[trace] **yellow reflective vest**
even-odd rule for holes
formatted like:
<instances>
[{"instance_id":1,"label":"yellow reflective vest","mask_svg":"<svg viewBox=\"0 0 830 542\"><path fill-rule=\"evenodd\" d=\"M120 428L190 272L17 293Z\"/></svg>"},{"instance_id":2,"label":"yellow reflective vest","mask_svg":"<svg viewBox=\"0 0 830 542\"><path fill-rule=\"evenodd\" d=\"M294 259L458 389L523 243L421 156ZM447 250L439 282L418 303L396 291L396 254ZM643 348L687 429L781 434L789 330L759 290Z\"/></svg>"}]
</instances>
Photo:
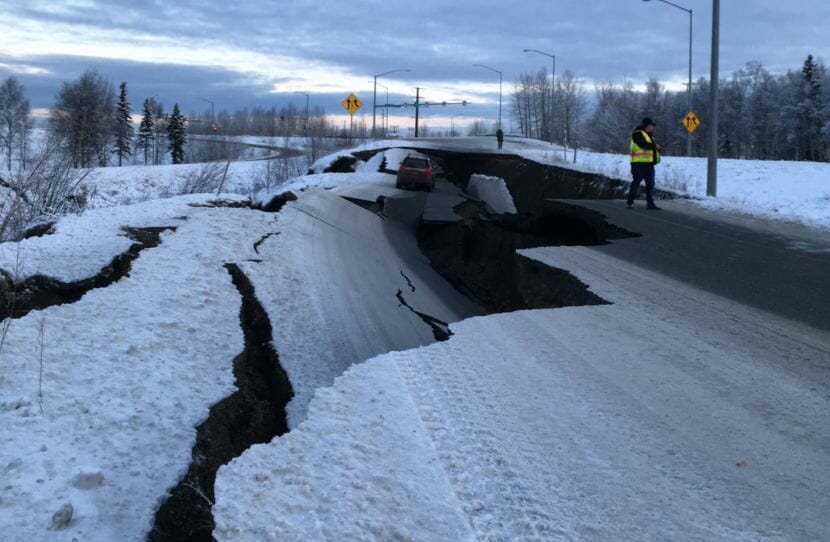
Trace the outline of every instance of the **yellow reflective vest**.
<instances>
[{"instance_id":1,"label":"yellow reflective vest","mask_svg":"<svg viewBox=\"0 0 830 542\"><path fill-rule=\"evenodd\" d=\"M637 145L632 137L630 141L630 163L649 163L658 164L660 161L660 153L656 150L644 149ZM645 140L650 143L654 143L652 137L644 130L635 130L635 133L639 132L643 134Z\"/></svg>"}]
</instances>

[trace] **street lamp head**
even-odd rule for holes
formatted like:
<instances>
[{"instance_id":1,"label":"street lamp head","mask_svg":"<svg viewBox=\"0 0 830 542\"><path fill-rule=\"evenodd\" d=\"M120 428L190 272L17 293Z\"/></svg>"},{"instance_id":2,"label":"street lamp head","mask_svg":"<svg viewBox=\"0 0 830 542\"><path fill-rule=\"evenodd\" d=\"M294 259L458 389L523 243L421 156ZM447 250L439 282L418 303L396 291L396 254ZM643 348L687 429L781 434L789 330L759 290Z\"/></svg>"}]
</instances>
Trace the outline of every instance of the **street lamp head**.
<instances>
[{"instance_id":1,"label":"street lamp head","mask_svg":"<svg viewBox=\"0 0 830 542\"><path fill-rule=\"evenodd\" d=\"M397 70L392 70L379 74L373 76L376 78L380 77L394 73L403 72L411 72L411 69L395 69Z\"/></svg>"}]
</instances>

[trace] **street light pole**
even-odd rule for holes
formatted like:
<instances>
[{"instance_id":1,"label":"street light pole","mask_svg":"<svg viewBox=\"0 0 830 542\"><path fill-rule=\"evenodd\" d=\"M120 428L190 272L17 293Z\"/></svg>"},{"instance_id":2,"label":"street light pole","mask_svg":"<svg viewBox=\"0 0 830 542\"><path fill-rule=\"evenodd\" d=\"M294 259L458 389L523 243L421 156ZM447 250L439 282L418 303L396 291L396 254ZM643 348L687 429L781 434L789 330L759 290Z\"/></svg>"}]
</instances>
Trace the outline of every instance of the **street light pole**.
<instances>
[{"instance_id":1,"label":"street light pole","mask_svg":"<svg viewBox=\"0 0 830 542\"><path fill-rule=\"evenodd\" d=\"M687 112L692 112L692 56L693 22L693 10L691 9L685 8L668 0L657 0L659 1L688 13L689 17L689 48L688 71L688 97ZM687 132L687 156L692 156L692 132ZM647 2L651 0L642 0Z\"/></svg>"},{"instance_id":2,"label":"street light pole","mask_svg":"<svg viewBox=\"0 0 830 542\"><path fill-rule=\"evenodd\" d=\"M377 81L378 77L380 77L394 73L401 72L410 72L410 69L397 69L374 75L373 103L373 113L372 136L376 138L376 99Z\"/></svg>"},{"instance_id":3,"label":"street light pole","mask_svg":"<svg viewBox=\"0 0 830 542\"><path fill-rule=\"evenodd\" d=\"M495 69L485 65L481 64L472 64L476 67L481 67L499 74L500 79L499 88L499 107L498 126L498 130L501 130L502 126L502 89L503 75L501 71Z\"/></svg>"},{"instance_id":4,"label":"street light pole","mask_svg":"<svg viewBox=\"0 0 830 542\"><path fill-rule=\"evenodd\" d=\"M214 102L203 98L196 98L200 100L210 104L211 106L211 128L213 128L214 124Z\"/></svg>"},{"instance_id":5,"label":"street light pole","mask_svg":"<svg viewBox=\"0 0 830 542\"><path fill-rule=\"evenodd\" d=\"M306 99L305 123L304 130L304 134L306 138L308 135L308 131L309 109L309 99L310 95L308 93L301 91L295 91L295 93L299 93L305 95Z\"/></svg>"},{"instance_id":6,"label":"street light pole","mask_svg":"<svg viewBox=\"0 0 830 542\"><path fill-rule=\"evenodd\" d=\"M718 89L719 67L719 28L720 0L713 0L712 33L710 88L710 110L711 122L709 128L709 137L707 171L707 196L717 197L717 169L718 147Z\"/></svg>"},{"instance_id":7,"label":"street light pole","mask_svg":"<svg viewBox=\"0 0 830 542\"><path fill-rule=\"evenodd\" d=\"M553 142L553 134L555 122L555 76L556 56L536 49L524 49L523 52L535 52L551 58L552 60L552 73L551 96L551 117L550 134L551 142Z\"/></svg>"},{"instance_id":8,"label":"street light pole","mask_svg":"<svg viewBox=\"0 0 830 542\"><path fill-rule=\"evenodd\" d=\"M382 123L382 127L383 137L386 137L388 124L389 106L389 88L382 84L377 84L386 90L386 95L385 107L384 118L384 122Z\"/></svg>"}]
</instances>

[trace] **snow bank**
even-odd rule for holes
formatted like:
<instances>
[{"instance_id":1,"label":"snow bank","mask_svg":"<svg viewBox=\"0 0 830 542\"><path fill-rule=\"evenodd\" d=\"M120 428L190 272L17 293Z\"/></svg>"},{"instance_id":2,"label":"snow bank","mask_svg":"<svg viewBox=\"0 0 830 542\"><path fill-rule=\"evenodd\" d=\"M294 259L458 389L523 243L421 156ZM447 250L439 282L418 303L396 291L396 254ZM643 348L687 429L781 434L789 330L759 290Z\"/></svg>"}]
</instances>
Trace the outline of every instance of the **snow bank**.
<instances>
[{"instance_id":1,"label":"snow bank","mask_svg":"<svg viewBox=\"0 0 830 542\"><path fill-rule=\"evenodd\" d=\"M411 400L404 394L405 385L396 366L386 360L377 360L355 368L338 378L334 387L319 390L312 403L308 421L281 438L278 445L258 445L246 451L243 461L234 461L221 468L217 477L216 492L220 497L213 511L218 524L213 535L219 540L249 541L274 540L474 540L458 501L442 470L441 461ZM241 486L252 493L237 500Z\"/></svg>"},{"instance_id":2,"label":"snow bank","mask_svg":"<svg viewBox=\"0 0 830 542\"><path fill-rule=\"evenodd\" d=\"M126 251L133 243L125 234L121 227L179 227L183 222L179 217L186 216L193 212L193 205L203 204L215 198L207 195L193 195L173 198L111 208L91 209L80 215L71 215L64 217L57 223L53 234L0 244L0 267L20 279L39 274L67 282L71 282L94 276L117 255ZM243 201L239 196L228 195L225 199Z\"/></svg>"},{"instance_id":3,"label":"snow bank","mask_svg":"<svg viewBox=\"0 0 830 542\"><path fill-rule=\"evenodd\" d=\"M656 187L691 196L694 203L710 208L749 214L772 219L795 221L823 228L830 228L830 163L718 159L718 196L714 198L706 196L707 158L664 156L661 164L657 166ZM518 154L533 161L602 174L612 178L630 181L630 164L626 155L597 153L578 150L576 163L563 161L561 152L552 146L550 150L530 149L519 149Z\"/></svg>"},{"instance_id":4,"label":"snow bank","mask_svg":"<svg viewBox=\"0 0 830 542\"><path fill-rule=\"evenodd\" d=\"M360 174L352 173L326 173L312 174L294 178L272 189L259 191L253 195L252 200L256 205L263 205L268 203L276 196L288 192L296 192L311 189L320 189L327 190L354 185L374 185L395 188L395 176L390 174L375 172L365 172Z\"/></svg>"},{"instance_id":5,"label":"snow bank","mask_svg":"<svg viewBox=\"0 0 830 542\"><path fill-rule=\"evenodd\" d=\"M406 157L406 156L412 152L410 149L400 148L390 148L384 152L386 159L386 169L392 171L398 171L401 163Z\"/></svg>"},{"instance_id":6,"label":"snow bank","mask_svg":"<svg viewBox=\"0 0 830 542\"><path fill-rule=\"evenodd\" d=\"M816 498L827 484L830 462L826 451L798 438L782 438L794 425L811 435L827 426L823 395L775 361L801 351L799 363L809 363L813 352L798 348L801 337L778 334L777 322L759 326L741 307L687 287L677 296L678 284L631 265L615 280L613 265L600 268L613 282L613 305L516 312L469 319L453 325L450 340L407 351L389 353L352 368L312 399L308 419L282 438L254 448L218 471L215 513L218 541L301 539L519 540L582 539L763 539L771 534L788 539L826 539L830 532L824 518L828 497ZM646 299L631 303L630 276L645 277L654 288ZM746 402L768 404L769 408L748 408Z\"/></svg>"},{"instance_id":7,"label":"snow bank","mask_svg":"<svg viewBox=\"0 0 830 542\"><path fill-rule=\"evenodd\" d=\"M167 201L90 213L58 222L58 234L41 238L27 260L28 269L53 269L64 278L85 273L67 269L61 272L61 266L98 266L83 263L83 256L90 248L106 259L107 249L121 249L104 241L97 247L93 234L111 238L121 225L177 225L178 231L164 233L159 247L145 250L134 262L129 276L108 287L89 291L79 302L38 310L12 322L0 353L0 464L3 480L0 521L7 538L21 540L144 541L160 499L175 485L190 463L196 427L207 415L209 406L234 391L232 359L244 349L239 320L240 296L222 263L256 256L251 246L263 233L272 231L273 215L245 209L195 208L187 206L194 198L174 198ZM62 530L48 530L57 511L68 512L70 504L73 512ZM72 235L76 233L84 239L73 246Z\"/></svg>"},{"instance_id":8,"label":"snow bank","mask_svg":"<svg viewBox=\"0 0 830 542\"><path fill-rule=\"evenodd\" d=\"M487 206L490 212L498 214L516 214L517 212L513 199L505 182L502 178L489 176L481 174L472 174L466 189L471 196L484 202Z\"/></svg>"}]
</instances>

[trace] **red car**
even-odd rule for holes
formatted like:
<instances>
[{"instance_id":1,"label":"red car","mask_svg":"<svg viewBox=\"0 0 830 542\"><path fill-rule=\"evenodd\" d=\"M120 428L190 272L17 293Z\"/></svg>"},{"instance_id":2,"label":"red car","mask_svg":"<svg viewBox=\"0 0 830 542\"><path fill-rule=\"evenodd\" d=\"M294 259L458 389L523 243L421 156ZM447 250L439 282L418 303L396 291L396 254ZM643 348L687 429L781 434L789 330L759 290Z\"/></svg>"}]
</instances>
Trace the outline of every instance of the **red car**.
<instances>
[{"instance_id":1,"label":"red car","mask_svg":"<svg viewBox=\"0 0 830 542\"><path fill-rule=\"evenodd\" d=\"M414 154L408 154L401 164L397 173L396 184L396 188L417 188L429 191L433 190L435 185L434 172L431 162L427 156L413 153Z\"/></svg>"}]
</instances>

